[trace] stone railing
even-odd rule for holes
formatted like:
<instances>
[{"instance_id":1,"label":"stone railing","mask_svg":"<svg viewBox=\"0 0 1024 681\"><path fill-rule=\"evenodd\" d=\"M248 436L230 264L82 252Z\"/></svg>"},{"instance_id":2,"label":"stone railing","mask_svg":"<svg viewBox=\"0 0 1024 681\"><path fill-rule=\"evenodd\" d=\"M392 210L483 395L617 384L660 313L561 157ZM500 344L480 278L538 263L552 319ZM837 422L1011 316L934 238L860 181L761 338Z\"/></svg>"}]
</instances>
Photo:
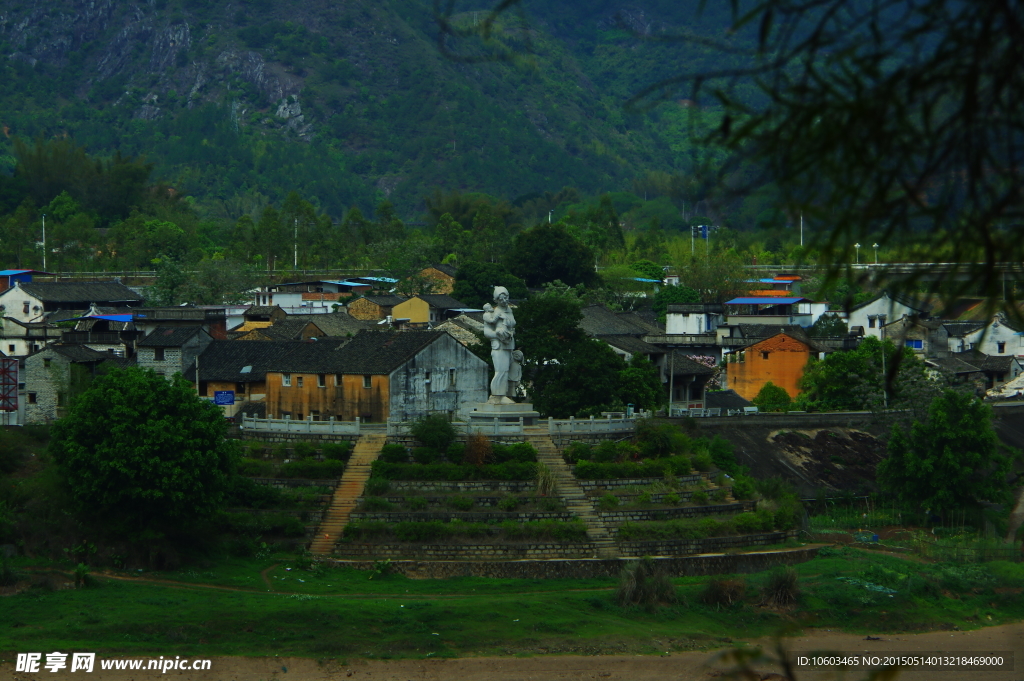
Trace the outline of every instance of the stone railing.
<instances>
[{"instance_id":1,"label":"stone railing","mask_svg":"<svg viewBox=\"0 0 1024 681\"><path fill-rule=\"evenodd\" d=\"M548 417L548 434L554 436L578 434L631 433L635 431L637 416L631 417L614 418L610 415L604 418L596 418L592 416L587 419L577 419L572 417L564 421Z\"/></svg>"},{"instance_id":2,"label":"stone railing","mask_svg":"<svg viewBox=\"0 0 1024 681\"><path fill-rule=\"evenodd\" d=\"M360 421L358 417L352 422L330 420L325 421L278 419L250 417L243 414L241 418L240 429L261 432L303 433L308 434L353 435L359 436L360 431Z\"/></svg>"}]
</instances>

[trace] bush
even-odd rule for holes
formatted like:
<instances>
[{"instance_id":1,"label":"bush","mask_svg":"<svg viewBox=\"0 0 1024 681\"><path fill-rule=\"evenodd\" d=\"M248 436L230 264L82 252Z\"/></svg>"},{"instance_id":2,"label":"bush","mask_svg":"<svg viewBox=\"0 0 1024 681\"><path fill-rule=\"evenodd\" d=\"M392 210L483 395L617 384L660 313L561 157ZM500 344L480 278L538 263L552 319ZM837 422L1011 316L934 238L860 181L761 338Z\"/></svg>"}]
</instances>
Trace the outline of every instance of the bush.
<instances>
[{"instance_id":1,"label":"bush","mask_svg":"<svg viewBox=\"0 0 1024 681\"><path fill-rule=\"evenodd\" d=\"M500 510L508 512L514 511L518 505L518 499L512 495L508 495L499 500L497 505Z\"/></svg>"},{"instance_id":2,"label":"bush","mask_svg":"<svg viewBox=\"0 0 1024 681\"><path fill-rule=\"evenodd\" d=\"M462 464L464 459L465 447L465 443L456 442L449 446L446 453L446 457L449 462L455 464Z\"/></svg>"},{"instance_id":3,"label":"bush","mask_svg":"<svg viewBox=\"0 0 1024 681\"><path fill-rule=\"evenodd\" d=\"M650 419L639 419L636 425L636 439L643 456L655 458L672 455L680 455L691 451L691 440L675 426L669 423L657 423Z\"/></svg>"},{"instance_id":4,"label":"bush","mask_svg":"<svg viewBox=\"0 0 1024 681\"><path fill-rule=\"evenodd\" d=\"M680 503L681 499L679 495L675 493L668 493L663 498L663 503L670 505L677 505Z\"/></svg>"},{"instance_id":5,"label":"bush","mask_svg":"<svg viewBox=\"0 0 1024 681\"><path fill-rule=\"evenodd\" d=\"M726 489L716 489L710 494L711 501L718 503L723 503L727 500L727 496L728 492Z\"/></svg>"},{"instance_id":6,"label":"bush","mask_svg":"<svg viewBox=\"0 0 1024 681\"><path fill-rule=\"evenodd\" d=\"M469 511L474 505L474 500L469 497L461 495L456 495L448 498L445 504L449 507L459 511Z\"/></svg>"},{"instance_id":7,"label":"bush","mask_svg":"<svg viewBox=\"0 0 1024 681\"><path fill-rule=\"evenodd\" d=\"M298 459L303 459L312 457L316 452L316 447L312 444L308 442L297 442L293 448L293 458Z\"/></svg>"},{"instance_id":8,"label":"bush","mask_svg":"<svg viewBox=\"0 0 1024 681\"><path fill-rule=\"evenodd\" d=\"M734 497L739 500L751 499L754 495L755 491L754 483L752 479L746 476L740 476L734 479L732 492Z\"/></svg>"},{"instance_id":9,"label":"bush","mask_svg":"<svg viewBox=\"0 0 1024 681\"><path fill-rule=\"evenodd\" d=\"M377 496L386 493L390 487L389 481L387 479L380 477L371 477L366 481L364 490L365 494Z\"/></svg>"},{"instance_id":10,"label":"bush","mask_svg":"<svg viewBox=\"0 0 1024 681\"><path fill-rule=\"evenodd\" d=\"M421 464L431 464L440 460L440 453L435 449L431 447L420 447L413 450L412 457L415 462Z\"/></svg>"},{"instance_id":11,"label":"bush","mask_svg":"<svg viewBox=\"0 0 1024 681\"><path fill-rule=\"evenodd\" d=\"M371 464L371 477L395 480L439 481L477 480L533 480L536 476L537 464L512 462L479 466L448 464L441 463L424 465L403 463L390 463L378 460Z\"/></svg>"},{"instance_id":12,"label":"bush","mask_svg":"<svg viewBox=\"0 0 1024 681\"><path fill-rule=\"evenodd\" d=\"M511 461L522 463L534 462L537 461L537 453L535 448L528 442L523 442L510 445L492 445L493 460L497 463L503 463Z\"/></svg>"},{"instance_id":13,"label":"bush","mask_svg":"<svg viewBox=\"0 0 1024 681\"><path fill-rule=\"evenodd\" d=\"M610 493L607 493L599 499L598 505L601 510L609 511L619 506L619 499L614 495Z\"/></svg>"},{"instance_id":14,"label":"bush","mask_svg":"<svg viewBox=\"0 0 1024 681\"><path fill-rule=\"evenodd\" d=\"M709 497L707 493L702 490L698 490L692 494L691 499L692 503L700 505L707 505L709 502Z\"/></svg>"},{"instance_id":15,"label":"bush","mask_svg":"<svg viewBox=\"0 0 1024 681\"><path fill-rule=\"evenodd\" d=\"M700 597L701 602L717 609L731 606L742 601L746 590L746 583L741 579L711 579Z\"/></svg>"},{"instance_id":16,"label":"bush","mask_svg":"<svg viewBox=\"0 0 1024 681\"><path fill-rule=\"evenodd\" d=\"M414 511L422 511L427 507L428 503L425 497L410 497L406 498L406 505L409 510Z\"/></svg>"},{"instance_id":17,"label":"bush","mask_svg":"<svg viewBox=\"0 0 1024 681\"><path fill-rule=\"evenodd\" d=\"M232 506L259 509L274 507L282 502L282 493L278 488L268 485L261 485L242 475L234 475L229 481L227 493L228 505Z\"/></svg>"},{"instance_id":18,"label":"bush","mask_svg":"<svg viewBox=\"0 0 1024 681\"><path fill-rule=\"evenodd\" d=\"M466 443L463 458L463 463L479 467L484 465L492 456L493 450L491 441L481 434L477 433L470 436Z\"/></svg>"},{"instance_id":19,"label":"bush","mask_svg":"<svg viewBox=\"0 0 1024 681\"><path fill-rule=\"evenodd\" d=\"M378 460L390 463L407 463L409 458L407 450L403 445L397 444L385 444L382 448Z\"/></svg>"},{"instance_id":20,"label":"bush","mask_svg":"<svg viewBox=\"0 0 1024 681\"><path fill-rule=\"evenodd\" d=\"M563 452L563 459L570 464L575 464L581 461L590 459L592 455L592 448L589 444L579 441L574 441Z\"/></svg>"},{"instance_id":21,"label":"bush","mask_svg":"<svg viewBox=\"0 0 1024 681\"><path fill-rule=\"evenodd\" d=\"M777 500L787 496L795 495L795 490L792 485L781 477L773 477L771 478L757 479L753 480L753 484L756 491L764 498L773 500Z\"/></svg>"},{"instance_id":22,"label":"bush","mask_svg":"<svg viewBox=\"0 0 1024 681\"><path fill-rule=\"evenodd\" d=\"M370 496L365 499L363 503L363 511L390 511L394 510L394 504L383 498L374 496Z\"/></svg>"},{"instance_id":23,"label":"bush","mask_svg":"<svg viewBox=\"0 0 1024 681\"><path fill-rule=\"evenodd\" d=\"M457 439L457 433L454 427L443 414L429 414L413 422L410 428L410 433L425 446L438 451L445 451Z\"/></svg>"},{"instance_id":24,"label":"bush","mask_svg":"<svg viewBox=\"0 0 1024 681\"><path fill-rule=\"evenodd\" d=\"M762 590L762 604L777 607L785 607L796 603L799 599L801 594L799 586L798 573L792 568L775 569L770 575L768 581Z\"/></svg>"},{"instance_id":25,"label":"bush","mask_svg":"<svg viewBox=\"0 0 1024 681\"><path fill-rule=\"evenodd\" d=\"M755 512L746 512L733 516L733 526L739 534L751 534L771 531L774 526L774 517L772 513L765 509L759 509Z\"/></svg>"},{"instance_id":26,"label":"bush","mask_svg":"<svg viewBox=\"0 0 1024 681\"><path fill-rule=\"evenodd\" d=\"M662 605L673 604L678 600L676 589L666 572L648 557L638 561L632 561L622 570L616 594L616 600L621 607L641 606L652 610Z\"/></svg>"},{"instance_id":27,"label":"bush","mask_svg":"<svg viewBox=\"0 0 1024 681\"><path fill-rule=\"evenodd\" d=\"M690 473L690 459L684 455L674 457L636 462L608 463L598 463L591 461L583 460L578 463L575 470L576 477L580 479L610 479L633 478L664 478L668 475L685 475Z\"/></svg>"},{"instance_id":28,"label":"bush","mask_svg":"<svg viewBox=\"0 0 1024 681\"><path fill-rule=\"evenodd\" d=\"M347 461L350 458L352 446L350 442L327 442L322 447L322 452L324 459L329 460Z\"/></svg>"},{"instance_id":29,"label":"bush","mask_svg":"<svg viewBox=\"0 0 1024 681\"><path fill-rule=\"evenodd\" d=\"M592 456L591 460L597 463L607 463L619 461L619 451L614 441L609 440L605 440L592 450Z\"/></svg>"},{"instance_id":30,"label":"bush","mask_svg":"<svg viewBox=\"0 0 1024 681\"><path fill-rule=\"evenodd\" d=\"M239 463L237 470L240 475L252 477L274 477L276 467L272 461L256 459L242 459Z\"/></svg>"},{"instance_id":31,"label":"bush","mask_svg":"<svg viewBox=\"0 0 1024 681\"><path fill-rule=\"evenodd\" d=\"M652 496L649 491L645 491L636 496L635 504L640 505L646 505L652 503Z\"/></svg>"},{"instance_id":32,"label":"bush","mask_svg":"<svg viewBox=\"0 0 1024 681\"><path fill-rule=\"evenodd\" d=\"M301 461L293 461L282 465L278 472L278 476L284 478L298 478L321 479L336 478L341 476L345 467L345 463L340 461L326 461L305 460Z\"/></svg>"},{"instance_id":33,"label":"bush","mask_svg":"<svg viewBox=\"0 0 1024 681\"><path fill-rule=\"evenodd\" d=\"M713 465L713 461L711 455L707 451L694 456L692 460L692 465L697 471L704 472L710 471Z\"/></svg>"},{"instance_id":34,"label":"bush","mask_svg":"<svg viewBox=\"0 0 1024 681\"><path fill-rule=\"evenodd\" d=\"M790 396L785 389L768 381L763 386L755 397L751 401L761 412L777 412L786 411L789 407L792 401Z\"/></svg>"}]
</instances>

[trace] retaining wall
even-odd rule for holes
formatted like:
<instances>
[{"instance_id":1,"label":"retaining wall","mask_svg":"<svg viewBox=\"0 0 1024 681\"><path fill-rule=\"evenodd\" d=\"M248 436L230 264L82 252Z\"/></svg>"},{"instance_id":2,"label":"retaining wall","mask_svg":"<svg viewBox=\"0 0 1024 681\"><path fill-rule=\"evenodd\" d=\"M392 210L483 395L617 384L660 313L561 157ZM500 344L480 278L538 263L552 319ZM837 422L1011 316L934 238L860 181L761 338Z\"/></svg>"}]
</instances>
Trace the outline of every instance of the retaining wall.
<instances>
[{"instance_id":1,"label":"retaining wall","mask_svg":"<svg viewBox=\"0 0 1024 681\"><path fill-rule=\"evenodd\" d=\"M280 488L291 487L323 487L332 489L337 487L340 478L316 479L288 478L267 478L256 477L250 478L255 484L267 485Z\"/></svg>"},{"instance_id":2,"label":"retaining wall","mask_svg":"<svg viewBox=\"0 0 1024 681\"><path fill-rule=\"evenodd\" d=\"M450 561L395 560L389 565L393 571L411 578L438 579L473 576L477 577L535 579L564 578L580 579L617 577L629 559L585 559L500 560L473 562L460 560ZM695 576L759 572L779 566L796 564L812 559L821 546L809 546L796 549L730 554L717 554L654 558L657 564L673 576ZM375 570L374 560L325 559L326 563L338 567L348 567L361 570Z\"/></svg>"},{"instance_id":3,"label":"retaining wall","mask_svg":"<svg viewBox=\"0 0 1024 681\"><path fill-rule=\"evenodd\" d=\"M593 493L602 489L616 489L630 487L644 487L665 482L664 478L623 478L621 479L577 479L578 484L588 493ZM708 481L703 475L688 475L677 478L678 485L704 484ZM575 476L575 467L570 467L573 471Z\"/></svg>"},{"instance_id":4,"label":"retaining wall","mask_svg":"<svg viewBox=\"0 0 1024 681\"><path fill-rule=\"evenodd\" d=\"M536 488L536 482L531 480L523 481L506 481L488 480L466 481L398 481L390 480L389 485L389 491L395 492L404 491L430 491L451 493L466 492L490 492L525 493L534 492Z\"/></svg>"},{"instance_id":5,"label":"retaining wall","mask_svg":"<svg viewBox=\"0 0 1024 681\"><path fill-rule=\"evenodd\" d=\"M434 561L490 561L540 559L589 558L596 555L596 549L592 543L563 544L555 543L520 544L486 544L464 545L429 544L354 544L342 544L335 548L334 555L355 558L366 558L375 560L401 558Z\"/></svg>"},{"instance_id":6,"label":"retaining wall","mask_svg":"<svg viewBox=\"0 0 1024 681\"><path fill-rule=\"evenodd\" d=\"M729 504L718 504L657 509L632 509L598 512L598 516L605 522L616 524L627 522L657 521L713 515L735 514L754 509L757 504L748 501Z\"/></svg>"},{"instance_id":7,"label":"retaining wall","mask_svg":"<svg viewBox=\"0 0 1024 681\"><path fill-rule=\"evenodd\" d=\"M351 512L349 520L382 521L391 523L406 522L449 521L456 520L464 522L501 522L510 520L520 522L543 520L549 520L572 521L575 517L571 512L497 512L472 512L420 511L372 512Z\"/></svg>"},{"instance_id":8,"label":"retaining wall","mask_svg":"<svg viewBox=\"0 0 1024 681\"><path fill-rule=\"evenodd\" d=\"M712 537L696 540L640 541L628 541L616 542L622 555L637 557L648 556L666 556L716 552L740 549L746 547L779 544L797 535L793 532L773 532L767 533L726 537Z\"/></svg>"},{"instance_id":9,"label":"retaining wall","mask_svg":"<svg viewBox=\"0 0 1024 681\"><path fill-rule=\"evenodd\" d=\"M777 413L760 413L753 415L726 417L708 417L688 419L682 418L674 418L669 421L681 425L685 420L698 427L755 427L807 429L835 427L853 428L868 425L873 422L872 412L835 412L833 413L813 413L799 414Z\"/></svg>"},{"instance_id":10,"label":"retaining wall","mask_svg":"<svg viewBox=\"0 0 1024 681\"><path fill-rule=\"evenodd\" d=\"M380 497L394 504L401 504L406 502L410 499L423 498L427 503L428 508L436 507L439 509L447 509L446 503L450 497L444 496L425 496L421 495L409 496L399 496L386 494ZM475 506L487 508L492 507L497 508L499 503L507 497L501 496L473 496L473 501ZM516 497L519 503L526 504L532 502L531 495ZM365 501L365 497L360 497L357 501L361 503Z\"/></svg>"},{"instance_id":11,"label":"retaining wall","mask_svg":"<svg viewBox=\"0 0 1024 681\"><path fill-rule=\"evenodd\" d=\"M250 429L238 429L239 439L246 441L258 441L270 444L308 442L314 445L340 441L355 442L359 436L352 434L305 433L264 431L257 431Z\"/></svg>"}]
</instances>

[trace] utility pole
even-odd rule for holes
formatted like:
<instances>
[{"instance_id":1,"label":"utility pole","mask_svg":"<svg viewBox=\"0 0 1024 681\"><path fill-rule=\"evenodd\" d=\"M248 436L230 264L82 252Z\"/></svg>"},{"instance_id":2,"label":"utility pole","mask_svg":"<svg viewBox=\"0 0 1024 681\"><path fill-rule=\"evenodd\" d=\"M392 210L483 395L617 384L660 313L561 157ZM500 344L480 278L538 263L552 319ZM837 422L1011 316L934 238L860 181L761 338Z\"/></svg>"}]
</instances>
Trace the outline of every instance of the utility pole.
<instances>
[{"instance_id":1,"label":"utility pole","mask_svg":"<svg viewBox=\"0 0 1024 681\"><path fill-rule=\"evenodd\" d=\"M294 222L294 254L293 269L297 270L297 217Z\"/></svg>"},{"instance_id":2,"label":"utility pole","mask_svg":"<svg viewBox=\"0 0 1024 681\"><path fill-rule=\"evenodd\" d=\"M45 219L46 215L44 213L42 216L42 230L43 252L42 256L43 260L43 270L45 271L47 267L46 262L46 249L47 251L46 242Z\"/></svg>"}]
</instances>

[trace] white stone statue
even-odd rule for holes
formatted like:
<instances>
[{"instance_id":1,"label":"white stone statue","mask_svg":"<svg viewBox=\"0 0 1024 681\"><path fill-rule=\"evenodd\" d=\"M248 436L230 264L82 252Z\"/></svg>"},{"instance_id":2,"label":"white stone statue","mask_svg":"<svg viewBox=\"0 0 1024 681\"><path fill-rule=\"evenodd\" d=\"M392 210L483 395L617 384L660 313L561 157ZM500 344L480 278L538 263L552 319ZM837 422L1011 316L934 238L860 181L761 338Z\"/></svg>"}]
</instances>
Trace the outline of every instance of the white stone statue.
<instances>
[{"instance_id":1,"label":"white stone statue","mask_svg":"<svg viewBox=\"0 0 1024 681\"><path fill-rule=\"evenodd\" d=\"M510 369L513 369L513 352L515 348L514 334L516 322L511 309L508 304L509 296L506 287L496 286L493 292L494 306L485 303L483 316L485 337L490 340L492 361L494 366L494 375L490 384L491 403L513 403L509 396L509 380L518 380L521 375L521 367L518 376L514 379L510 379Z\"/></svg>"}]
</instances>

